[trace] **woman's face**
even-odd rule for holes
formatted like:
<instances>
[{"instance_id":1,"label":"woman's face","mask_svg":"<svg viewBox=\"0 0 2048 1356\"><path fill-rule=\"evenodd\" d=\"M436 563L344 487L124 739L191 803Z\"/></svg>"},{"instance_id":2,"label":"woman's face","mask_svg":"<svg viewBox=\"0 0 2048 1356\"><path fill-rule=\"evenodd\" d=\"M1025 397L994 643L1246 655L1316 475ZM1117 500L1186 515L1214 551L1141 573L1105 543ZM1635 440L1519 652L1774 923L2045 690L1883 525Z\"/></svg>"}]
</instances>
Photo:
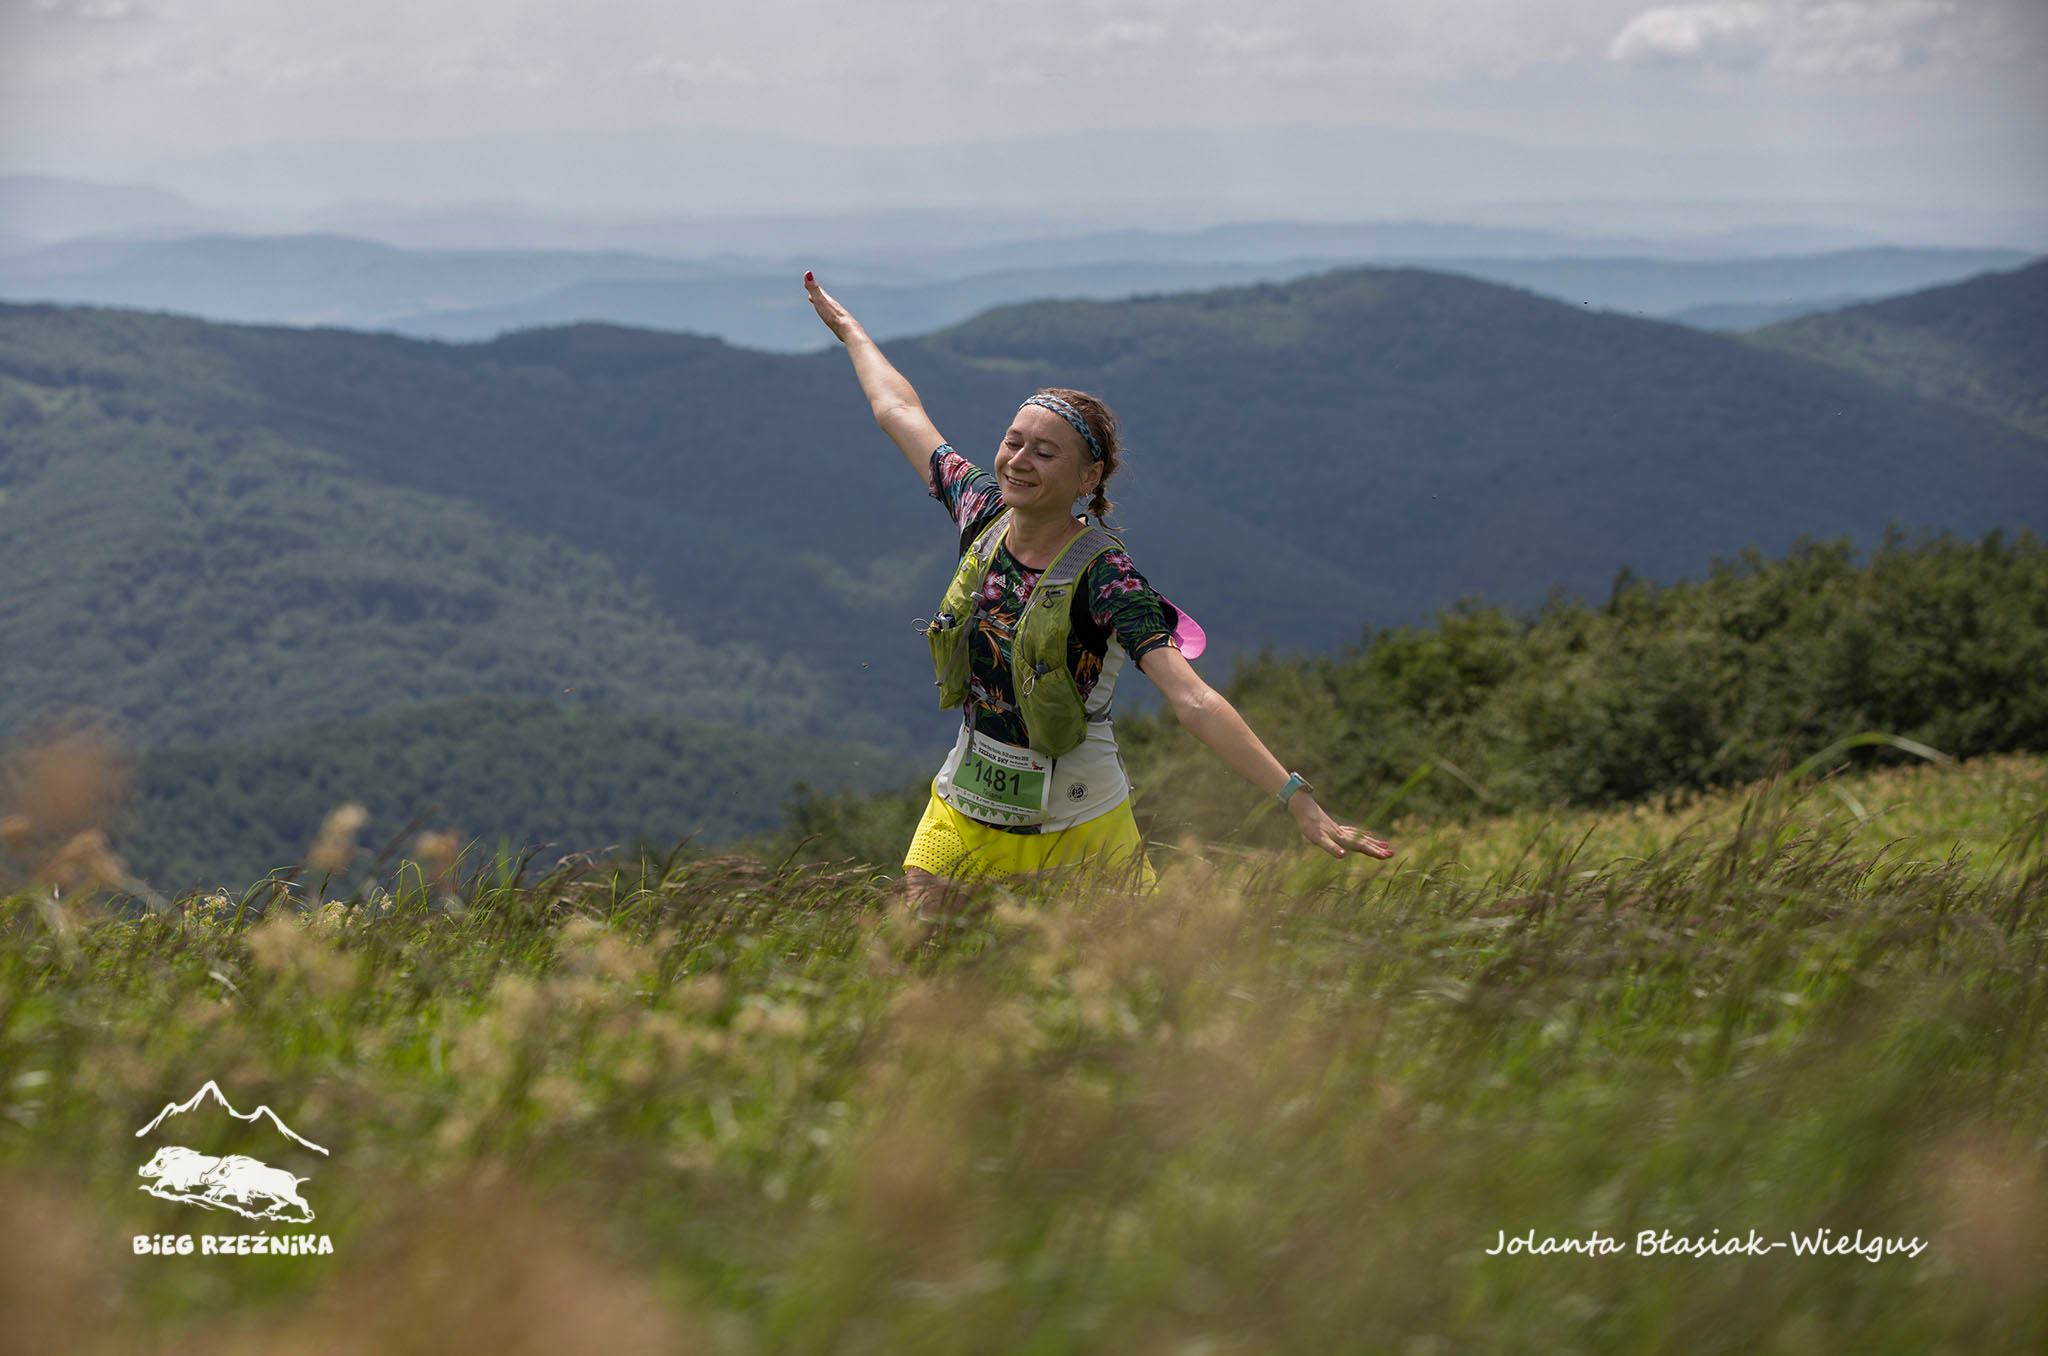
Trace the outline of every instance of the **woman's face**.
<instances>
[{"instance_id":1,"label":"woman's face","mask_svg":"<svg viewBox=\"0 0 2048 1356\"><path fill-rule=\"evenodd\" d=\"M1061 515L1069 511L1075 500L1093 491L1100 479L1100 467L1087 454L1079 434L1061 416L1040 406L1026 405L1018 411L1004 437L995 458L995 472L1005 504L1014 509L1056 509Z\"/></svg>"}]
</instances>

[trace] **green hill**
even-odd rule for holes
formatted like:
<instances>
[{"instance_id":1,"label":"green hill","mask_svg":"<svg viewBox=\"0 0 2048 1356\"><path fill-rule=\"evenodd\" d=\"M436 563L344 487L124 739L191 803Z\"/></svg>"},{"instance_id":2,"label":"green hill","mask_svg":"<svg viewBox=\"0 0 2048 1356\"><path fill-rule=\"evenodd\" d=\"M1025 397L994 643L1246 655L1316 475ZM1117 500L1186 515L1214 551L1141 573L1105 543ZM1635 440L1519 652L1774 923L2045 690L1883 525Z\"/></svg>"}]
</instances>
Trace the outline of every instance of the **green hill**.
<instances>
[{"instance_id":1,"label":"green hill","mask_svg":"<svg viewBox=\"0 0 2048 1356\"><path fill-rule=\"evenodd\" d=\"M1957 284L1768 326L1751 336L1756 343L1775 351L1813 359L1884 384L1994 418L2037 438L2048 439L2048 260L2009 272L1989 274Z\"/></svg>"},{"instance_id":2,"label":"green hill","mask_svg":"<svg viewBox=\"0 0 2048 1356\"><path fill-rule=\"evenodd\" d=\"M347 332L246 328L122 312L0 306L0 740L15 741L67 707L106 709L144 753L282 747L320 726L326 738L389 714L490 696L661 723L861 746L799 779L780 755L693 809L693 825L749 825L797 779L829 790L890 751L932 761L948 736L912 626L945 580L953 536L871 424L841 352L765 355L694 337L583 325L458 346ZM1287 284L1115 302L1012 306L890 350L960 447L985 455L1021 394L1053 381L1101 389L1126 418L1134 456L1115 488L1132 551L1153 580L1202 619L1215 641L1212 677L1263 647L1326 652L1474 594L1520 608L1556 589L1602 598L1620 567L1667 582L1749 546L1776 555L1804 534L1873 542L1890 522L1962 533L2047 524L2048 464L2035 440L1996 421L1725 337L1559 305L1488 284L1423 272L1357 270ZM624 789L592 823L638 831L643 806ZM306 840L317 823L278 819L263 850ZM466 735L413 732L454 758ZM432 799L417 783L392 786L393 805ZM249 861L226 831L212 840L223 861ZM515 822L465 810L463 829Z\"/></svg>"},{"instance_id":3,"label":"green hill","mask_svg":"<svg viewBox=\"0 0 2048 1356\"><path fill-rule=\"evenodd\" d=\"M323 723L266 738L150 752L138 761L136 805L118 837L129 866L145 879L183 887L209 883L243 885L273 868L303 860L322 817L341 804L357 802L370 814L365 841L373 848L399 834L398 852L414 851L407 830L453 830L493 851L497 843L555 845L551 856L644 842L664 853L684 838L705 846L781 825L792 780L864 791L897 787L917 773L911 759L842 740L810 740L542 700L482 697L417 704L356 720Z\"/></svg>"},{"instance_id":4,"label":"green hill","mask_svg":"<svg viewBox=\"0 0 2048 1356\"><path fill-rule=\"evenodd\" d=\"M2011 541L1995 534L1980 542L1891 540L1862 563L1844 543L1805 545L1779 560L1725 560L1701 581L1665 588L1627 580L1601 605L1555 603L1526 617L1475 605L1446 611L1432 627L1391 629L1340 655L1295 662L1271 658L1243 669L1231 691L1250 721L1352 815L1462 817L1499 809L1622 803L1752 780L1869 732L1900 737L1956 757L2048 747L2048 547L2029 533ZM1152 788L1150 812L1160 824L1191 823L1220 834L1244 823L1245 788L1166 717L1132 722L1125 736L1134 781ZM1858 759L1917 757L1881 742Z\"/></svg>"},{"instance_id":5,"label":"green hill","mask_svg":"<svg viewBox=\"0 0 2048 1356\"><path fill-rule=\"evenodd\" d=\"M0 400L32 426L9 445L7 499L0 507L9 629L29 643L8 646L0 728L14 730L78 704L112 713L141 744L185 744L274 732L316 718L358 717L393 705L485 692L606 705L664 715L802 728L824 694L805 673L783 674L756 648L688 633L608 558L543 533L510 533L472 499L367 479L330 453L262 426L180 424L157 406L148 422L120 417L136 391L34 388L0 378Z\"/></svg>"},{"instance_id":6,"label":"green hill","mask_svg":"<svg viewBox=\"0 0 2048 1356\"><path fill-rule=\"evenodd\" d=\"M1756 780L1832 749L1819 763L1920 760L1928 748L1957 758L2048 747L2048 545L2028 534L1973 542L1888 540L1864 562L1843 543L1807 544L1780 560L1723 560L1704 580L1665 588L1624 579L1602 606L1556 601L1526 616L1472 603L1447 610L1430 626L1390 629L1341 654L1314 658L1263 656L1240 669L1225 693L1283 762L1308 777L1331 814L1399 834L1412 815L1417 833L1476 816L1655 800L1682 803L1701 789ZM1278 848L1299 842L1293 826L1165 714L1119 721L1119 740L1135 789L1140 826L1156 841L1243 839ZM883 796L805 795L793 805L791 825L760 850L895 864L925 799L920 787Z\"/></svg>"},{"instance_id":7,"label":"green hill","mask_svg":"<svg viewBox=\"0 0 2048 1356\"><path fill-rule=\"evenodd\" d=\"M1553 588L1602 597L1620 564L1665 581L1697 573L1712 556L1752 546L1775 556L1804 534L1874 541L1888 521L1974 533L2048 519L2048 464L2032 441L1998 424L1723 337L1573 308L1466 280L1424 273L1363 271L1196 296L1003 308L933 338L939 353L1025 380L1054 375L1110 392L1141 442L1132 479L1151 496L1133 539L1171 593L1195 607L1265 618L1254 632L1225 627L1223 644L1251 634L1288 647L1324 649L1358 638L1357 626L1416 621L1467 593L1516 606L1536 605ZM1259 543L1255 553L1216 552L1214 541Z\"/></svg>"}]
</instances>

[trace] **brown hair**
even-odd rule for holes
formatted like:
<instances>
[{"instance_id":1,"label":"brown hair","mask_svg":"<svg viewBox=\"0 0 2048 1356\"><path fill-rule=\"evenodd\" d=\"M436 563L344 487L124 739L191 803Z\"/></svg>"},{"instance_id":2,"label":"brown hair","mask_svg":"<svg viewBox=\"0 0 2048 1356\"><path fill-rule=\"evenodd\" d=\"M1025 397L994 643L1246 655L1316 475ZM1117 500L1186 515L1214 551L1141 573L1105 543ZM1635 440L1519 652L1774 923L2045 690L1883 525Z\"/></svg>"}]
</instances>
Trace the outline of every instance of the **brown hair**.
<instances>
[{"instance_id":1,"label":"brown hair","mask_svg":"<svg viewBox=\"0 0 2048 1356\"><path fill-rule=\"evenodd\" d=\"M1087 506L1087 514L1102 524L1115 507L1106 493L1107 483L1121 464L1123 449L1119 439L1119 426L1117 417L1107 404L1094 395L1073 388L1040 388L1035 394L1055 397L1073 406L1081 415L1105 454L1100 462L1101 476ZM1084 456L1093 456L1083 440L1082 452Z\"/></svg>"}]
</instances>

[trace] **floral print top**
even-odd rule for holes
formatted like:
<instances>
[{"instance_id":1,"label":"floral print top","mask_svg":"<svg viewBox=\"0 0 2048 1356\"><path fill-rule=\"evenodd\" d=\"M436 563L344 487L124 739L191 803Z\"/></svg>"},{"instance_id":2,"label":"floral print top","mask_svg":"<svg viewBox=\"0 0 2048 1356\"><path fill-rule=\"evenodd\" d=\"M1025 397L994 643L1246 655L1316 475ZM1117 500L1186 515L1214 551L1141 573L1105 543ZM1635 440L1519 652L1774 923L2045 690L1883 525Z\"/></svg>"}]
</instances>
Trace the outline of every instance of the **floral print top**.
<instances>
[{"instance_id":1,"label":"floral print top","mask_svg":"<svg viewBox=\"0 0 2048 1356\"><path fill-rule=\"evenodd\" d=\"M1175 645L1167 603L1152 589L1124 551L1112 549L1099 555L1082 573L1074 594L1068 645L1068 665L1084 703L1098 680L1112 635L1133 662L1163 645ZM1029 738L1017 709L1008 666L1009 646L1041 571L1025 567L1001 544L983 585L980 621L968 640L970 676L968 697L976 729L1008 744L1025 745ZM994 475L968 461L946 443L932 452L928 492L946 507L960 533L959 553L963 555L1004 506Z\"/></svg>"}]
</instances>

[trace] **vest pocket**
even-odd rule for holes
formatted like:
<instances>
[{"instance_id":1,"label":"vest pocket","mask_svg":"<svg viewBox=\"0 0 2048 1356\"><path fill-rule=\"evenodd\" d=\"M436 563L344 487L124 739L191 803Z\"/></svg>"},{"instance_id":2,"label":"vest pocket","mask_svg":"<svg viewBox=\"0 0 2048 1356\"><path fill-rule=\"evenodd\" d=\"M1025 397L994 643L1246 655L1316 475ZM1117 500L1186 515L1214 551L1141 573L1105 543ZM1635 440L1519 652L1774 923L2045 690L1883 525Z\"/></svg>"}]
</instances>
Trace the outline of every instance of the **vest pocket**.
<instances>
[{"instance_id":1,"label":"vest pocket","mask_svg":"<svg viewBox=\"0 0 2048 1356\"><path fill-rule=\"evenodd\" d=\"M964 700L966 691L967 629L960 618L941 612L928 625L925 631L934 665L935 683L939 690L939 703L942 709L958 705Z\"/></svg>"},{"instance_id":2,"label":"vest pocket","mask_svg":"<svg viewBox=\"0 0 2048 1356\"><path fill-rule=\"evenodd\" d=\"M1018 702L1035 750L1055 756L1062 756L1072 751L1085 737L1087 723L1084 710L1073 675L1063 661L1047 664L1042 674L1033 666L1034 680L1032 694Z\"/></svg>"}]
</instances>

